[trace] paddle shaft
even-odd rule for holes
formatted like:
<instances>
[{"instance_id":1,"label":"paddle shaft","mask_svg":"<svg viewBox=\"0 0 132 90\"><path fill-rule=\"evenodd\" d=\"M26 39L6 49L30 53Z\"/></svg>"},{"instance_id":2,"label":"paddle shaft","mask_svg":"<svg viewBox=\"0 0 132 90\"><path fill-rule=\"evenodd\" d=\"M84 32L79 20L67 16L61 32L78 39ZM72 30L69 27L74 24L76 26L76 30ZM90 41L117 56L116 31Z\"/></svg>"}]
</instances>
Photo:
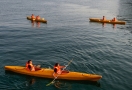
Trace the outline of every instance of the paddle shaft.
<instances>
[{"instance_id":1,"label":"paddle shaft","mask_svg":"<svg viewBox=\"0 0 132 90\"><path fill-rule=\"evenodd\" d=\"M52 82L51 82L45 86L48 86L54 82L58 77L60 75L59 73L56 77L56 78L53 79ZM63 68L63 70L60 72L63 73L61 72L65 70L64 69L66 69L66 68L72 61L73 59L66 65L67 66Z\"/></svg>"}]
</instances>

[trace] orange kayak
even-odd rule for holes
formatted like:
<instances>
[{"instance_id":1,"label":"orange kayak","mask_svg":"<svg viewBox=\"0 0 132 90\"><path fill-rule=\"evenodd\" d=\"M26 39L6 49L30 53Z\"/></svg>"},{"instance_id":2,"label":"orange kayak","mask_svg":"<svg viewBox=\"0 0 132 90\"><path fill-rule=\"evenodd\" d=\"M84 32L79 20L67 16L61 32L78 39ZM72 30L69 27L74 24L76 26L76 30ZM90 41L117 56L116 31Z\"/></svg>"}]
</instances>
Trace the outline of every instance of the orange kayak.
<instances>
[{"instance_id":1,"label":"orange kayak","mask_svg":"<svg viewBox=\"0 0 132 90\"><path fill-rule=\"evenodd\" d=\"M17 73L27 75L39 77L45 78L49 78L54 79L53 74L54 70L53 72L53 69L43 68L40 69L42 70L34 71L30 71L25 68L26 67L20 66L5 66L5 70L11 71ZM79 72L75 72L69 71L69 73L59 75L57 79L73 80L82 80L93 81L97 81L101 79L103 77L101 75L91 74Z\"/></svg>"},{"instance_id":2,"label":"orange kayak","mask_svg":"<svg viewBox=\"0 0 132 90\"><path fill-rule=\"evenodd\" d=\"M92 22L95 22L105 23L118 24L126 24L126 22L125 21L121 21L117 20L116 21L108 20L104 20L97 18L90 18L88 19Z\"/></svg>"},{"instance_id":3,"label":"orange kayak","mask_svg":"<svg viewBox=\"0 0 132 90\"><path fill-rule=\"evenodd\" d=\"M43 18L39 19L40 20L33 19L32 20L30 16L28 16L27 19L30 20L38 22L47 23L47 22L48 21Z\"/></svg>"}]
</instances>

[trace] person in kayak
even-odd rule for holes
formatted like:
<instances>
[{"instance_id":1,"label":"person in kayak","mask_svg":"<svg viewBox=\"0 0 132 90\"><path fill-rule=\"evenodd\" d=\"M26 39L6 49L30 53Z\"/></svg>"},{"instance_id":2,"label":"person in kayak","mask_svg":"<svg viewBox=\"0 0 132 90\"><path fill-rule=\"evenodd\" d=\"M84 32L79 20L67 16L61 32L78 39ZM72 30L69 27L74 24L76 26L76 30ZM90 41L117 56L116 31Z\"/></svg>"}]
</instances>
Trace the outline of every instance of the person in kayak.
<instances>
[{"instance_id":1,"label":"person in kayak","mask_svg":"<svg viewBox=\"0 0 132 90\"><path fill-rule=\"evenodd\" d=\"M56 63L54 66L54 71L53 76L56 77L55 74L65 74L70 72L66 70L61 70L66 67L64 66L60 66L59 63Z\"/></svg>"},{"instance_id":2,"label":"person in kayak","mask_svg":"<svg viewBox=\"0 0 132 90\"><path fill-rule=\"evenodd\" d=\"M30 71L34 71L41 70L40 65L36 65L38 66L32 64L32 60L28 60L28 62L26 64L26 69Z\"/></svg>"},{"instance_id":3,"label":"person in kayak","mask_svg":"<svg viewBox=\"0 0 132 90\"><path fill-rule=\"evenodd\" d=\"M36 20L39 20L40 18L39 14L37 17L36 15Z\"/></svg>"},{"instance_id":4,"label":"person in kayak","mask_svg":"<svg viewBox=\"0 0 132 90\"><path fill-rule=\"evenodd\" d=\"M115 16L112 20L112 21L116 21L116 20Z\"/></svg>"},{"instance_id":5,"label":"person in kayak","mask_svg":"<svg viewBox=\"0 0 132 90\"><path fill-rule=\"evenodd\" d=\"M104 20L102 21L106 20L105 16L104 15L102 20Z\"/></svg>"},{"instance_id":6,"label":"person in kayak","mask_svg":"<svg viewBox=\"0 0 132 90\"><path fill-rule=\"evenodd\" d=\"M31 16L32 21L33 20L35 20L35 17L33 13Z\"/></svg>"}]
</instances>

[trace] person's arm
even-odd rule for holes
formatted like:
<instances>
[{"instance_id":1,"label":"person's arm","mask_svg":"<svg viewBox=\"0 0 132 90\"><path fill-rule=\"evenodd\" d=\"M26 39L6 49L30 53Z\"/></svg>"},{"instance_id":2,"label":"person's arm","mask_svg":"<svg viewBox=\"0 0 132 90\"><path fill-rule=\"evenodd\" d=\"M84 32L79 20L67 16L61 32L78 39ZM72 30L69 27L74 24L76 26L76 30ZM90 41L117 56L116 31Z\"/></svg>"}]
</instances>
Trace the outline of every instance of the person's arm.
<instances>
[{"instance_id":1,"label":"person's arm","mask_svg":"<svg viewBox=\"0 0 132 90\"><path fill-rule=\"evenodd\" d=\"M57 77L55 73L54 71L53 76L54 78L58 78Z\"/></svg>"},{"instance_id":2,"label":"person's arm","mask_svg":"<svg viewBox=\"0 0 132 90\"><path fill-rule=\"evenodd\" d=\"M60 68L64 68L66 66L60 66Z\"/></svg>"},{"instance_id":3,"label":"person's arm","mask_svg":"<svg viewBox=\"0 0 132 90\"><path fill-rule=\"evenodd\" d=\"M32 63L31 67L31 71L35 71L35 67Z\"/></svg>"},{"instance_id":4,"label":"person's arm","mask_svg":"<svg viewBox=\"0 0 132 90\"><path fill-rule=\"evenodd\" d=\"M53 73L54 78L55 77L55 73Z\"/></svg>"}]
</instances>

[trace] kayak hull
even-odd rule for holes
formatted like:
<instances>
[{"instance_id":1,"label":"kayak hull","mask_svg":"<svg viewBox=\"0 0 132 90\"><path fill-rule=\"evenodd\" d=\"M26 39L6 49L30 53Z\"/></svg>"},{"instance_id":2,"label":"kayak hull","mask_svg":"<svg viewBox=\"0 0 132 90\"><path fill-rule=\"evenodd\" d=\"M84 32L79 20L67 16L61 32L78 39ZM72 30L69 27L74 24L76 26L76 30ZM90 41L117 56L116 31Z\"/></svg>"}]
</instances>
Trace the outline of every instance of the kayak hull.
<instances>
[{"instance_id":1,"label":"kayak hull","mask_svg":"<svg viewBox=\"0 0 132 90\"><path fill-rule=\"evenodd\" d=\"M45 23L47 23L47 20L43 19L42 18L38 20L34 19L31 19L30 15L29 17L28 15L27 19L33 21Z\"/></svg>"},{"instance_id":2,"label":"kayak hull","mask_svg":"<svg viewBox=\"0 0 132 90\"><path fill-rule=\"evenodd\" d=\"M118 24L126 24L126 22L125 21L121 21L117 20L117 21L108 20L104 20L97 18L90 18L88 19L92 22L95 22L105 23Z\"/></svg>"},{"instance_id":3,"label":"kayak hull","mask_svg":"<svg viewBox=\"0 0 132 90\"><path fill-rule=\"evenodd\" d=\"M30 71L25 68L26 67L20 66L5 66L5 70L11 71L17 73L27 75L33 76L37 77L48 78L54 79L53 74L54 70L53 72L53 69L43 68L40 69L42 70L34 71ZM59 75L57 79L72 80L84 80L93 81L97 81L101 79L103 77L101 75L91 74L83 73L79 72L75 72L69 71L71 72Z\"/></svg>"}]
</instances>

